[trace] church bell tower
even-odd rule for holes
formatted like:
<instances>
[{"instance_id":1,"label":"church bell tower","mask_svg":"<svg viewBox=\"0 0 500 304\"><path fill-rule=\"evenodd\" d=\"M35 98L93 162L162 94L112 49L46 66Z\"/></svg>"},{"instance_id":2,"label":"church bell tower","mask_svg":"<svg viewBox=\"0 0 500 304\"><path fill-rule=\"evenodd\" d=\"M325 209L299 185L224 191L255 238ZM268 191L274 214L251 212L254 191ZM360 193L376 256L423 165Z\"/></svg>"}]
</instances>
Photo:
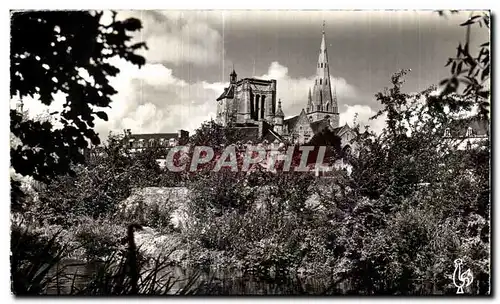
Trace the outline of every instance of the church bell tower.
<instances>
[{"instance_id":1,"label":"church bell tower","mask_svg":"<svg viewBox=\"0 0 500 304\"><path fill-rule=\"evenodd\" d=\"M339 123L339 115L338 110L337 97L332 95L327 48L325 33L325 22L323 22L322 39L320 47L316 71L316 75L312 92L311 95L311 90L309 91L307 107L307 115L312 122L319 121L329 116L333 128L338 127Z\"/></svg>"}]
</instances>

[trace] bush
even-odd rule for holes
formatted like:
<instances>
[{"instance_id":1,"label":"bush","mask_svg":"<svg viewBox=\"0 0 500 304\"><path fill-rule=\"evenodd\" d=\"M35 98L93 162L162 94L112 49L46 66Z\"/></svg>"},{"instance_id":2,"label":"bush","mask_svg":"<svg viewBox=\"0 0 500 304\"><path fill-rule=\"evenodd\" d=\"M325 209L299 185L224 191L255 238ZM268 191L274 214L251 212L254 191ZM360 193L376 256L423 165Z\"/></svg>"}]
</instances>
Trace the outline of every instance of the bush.
<instances>
[{"instance_id":1,"label":"bush","mask_svg":"<svg viewBox=\"0 0 500 304\"><path fill-rule=\"evenodd\" d=\"M125 249L126 239L126 227L115 224L109 219L100 219L96 220L87 217L83 217L80 220L80 224L73 228L74 239L82 245L85 250L86 258L91 260L94 259L101 259L110 255L116 251Z\"/></svg>"},{"instance_id":2,"label":"bush","mask_svg":"<svg viewBox=\"0 0 500 304\"><path fill-rule=\"evenodd\" d=\"M131 201L127 200L119 207L118 216L120 220L129 223L135 222L140 223L145 226L157 228L165 232L173 231L173 225L171 222L172 215L175 208L168 198L163 201L145 201L144 199L138 198L137 200Z\"/></svg>"}]
</instances>

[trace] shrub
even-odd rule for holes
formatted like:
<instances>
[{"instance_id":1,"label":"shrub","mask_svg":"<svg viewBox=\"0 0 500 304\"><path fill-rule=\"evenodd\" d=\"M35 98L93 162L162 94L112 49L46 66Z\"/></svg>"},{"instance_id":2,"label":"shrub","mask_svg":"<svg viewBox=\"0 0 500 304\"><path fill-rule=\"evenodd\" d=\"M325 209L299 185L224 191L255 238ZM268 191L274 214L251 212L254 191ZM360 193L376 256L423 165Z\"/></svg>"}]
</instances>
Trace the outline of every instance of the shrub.
<instances>
[{"instance_id":1,"label":"shrub","mask_svg":"<svg viewBox=\"0 0 500 304\"><path fill-rule=\"evenodd\" d=\"M82 217L79 224L74 228L74 239L82 245L85 250L87 260L88 259L97 259L104 258L112 254L114 251L124 249L126 234L126 228L113 223L110 219L101 219L95 220L88 217Z\"/></svg>"}]
</instances>

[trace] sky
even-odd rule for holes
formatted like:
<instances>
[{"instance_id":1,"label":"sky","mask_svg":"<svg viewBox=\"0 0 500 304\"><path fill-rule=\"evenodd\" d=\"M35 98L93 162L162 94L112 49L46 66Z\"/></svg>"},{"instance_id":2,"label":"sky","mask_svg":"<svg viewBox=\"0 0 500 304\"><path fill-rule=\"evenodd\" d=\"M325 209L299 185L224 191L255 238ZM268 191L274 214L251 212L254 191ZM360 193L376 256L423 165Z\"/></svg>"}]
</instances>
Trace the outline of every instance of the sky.
<instances>
[{"instance_id":1,"label":"sky","mask_svg":"<svg viewBox=\"0 0 500 304\"><path fill-rule=\"evenodd\" d=\"M148 62L140 69L122 60L111 60L122 72L110 82L119 93L113 96L112 108L107 110L110 121L96 123L96 129L104 139L110 131L119 132L128 128L134 133L149 133L172 132L183 129L193 132L202 122L216 117L216 99L227 85L233 66L239 78L253 77L277 80L277 98L281 99L286 118L296 115L307 105L307 93L313 84L321 38L322 25L324 20L332 82L337 92L341 124L352 124L355 116L358 123L370 125L377 132L385 126L383 117L375 122L369 120L381 106L373 95L390 85L390 76L401 69L412 69L406 78L405 90L409 92L424 90L449 75L449 68L444 67L448 58L455 55L457 44L465 39L465 28L458 26L470 16L468 12L442 17L431 11L290 11L223 11L219 10L203 11L118 11L118 18L136 17L142 21L144 29L134 37L134 41L145 41L149 49L142 52ZM489 31L479 28L472 31L472 46L489 40Z\"/></svg>"}]
</instances>

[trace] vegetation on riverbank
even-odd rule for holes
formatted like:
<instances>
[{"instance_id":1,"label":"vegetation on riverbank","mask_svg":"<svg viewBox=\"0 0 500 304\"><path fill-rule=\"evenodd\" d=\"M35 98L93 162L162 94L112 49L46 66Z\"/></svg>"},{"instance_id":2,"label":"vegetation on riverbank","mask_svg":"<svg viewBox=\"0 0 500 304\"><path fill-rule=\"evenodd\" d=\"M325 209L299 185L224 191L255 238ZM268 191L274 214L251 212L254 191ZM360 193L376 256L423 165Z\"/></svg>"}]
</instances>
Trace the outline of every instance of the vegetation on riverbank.
<instances>
[{"instance_id":1,"label":"vegetation on riverbank","mask_svg":"<svg viewBox=\"0 0 500 304\"><path fill-rule=\"evenodd\" d=\"M358 153L345 160L353 167L350 175L340 169L327 179L315 179L310 173L254 171L250 173L225 170L218 172L200 171L195 174L177 173L162 170L155 161L158 151L153 149L132 155L123 148L120 135L111 135L100 151L84 161L55 168L49 178L40 180L29 188L14 175L12 202L12 270L13 292L24 295L43 294L54 279L48 273L64 258L105 261L87 285L73 293L103 295L132 293L131 284L126 267L138 267L143 270L138 293L163 293L169 289L158 276L164 264L216 265L272 277L294 273L305 275L321 274L347 286L342 292L362 294L417 294L456 293L452 278L455 259L462 258L474 275L474 282L466 292L488 295L490 286L490 147L488 139L466 151L457 150L458 143L443 139L446 128L460 121L459 114L465 112L479 114L485 120L484 87L476 86L465 92L445 90L441 95L433 88L414 94L404 92L403 81L407 71L402 71L391 77L391 87L375 95L383 107L377 115L386 117L386 127L380 135L356 128ZM171 197L152 202L128 200L134 188L184 186L190 191L185 203L185 218L171 221L179 206L171 205ZM140 262L129 265L124 262L128 248L127 227L133 222L146 228L134 235ZM191 140L194 145L209 133L224 144L231 143L221 133L205 132L206 126L199 129ZM14 123L20 128L31 122L18 113L11 113ZM460 73L453 68L452 74L456 81ZM13 168L19 170L19 154ZM45 126L45 122L34 122L37 127ZM470 64L468 49L464 62ZM24 149L12 148L22 155Z\"/></svg>"}]
</instances>

